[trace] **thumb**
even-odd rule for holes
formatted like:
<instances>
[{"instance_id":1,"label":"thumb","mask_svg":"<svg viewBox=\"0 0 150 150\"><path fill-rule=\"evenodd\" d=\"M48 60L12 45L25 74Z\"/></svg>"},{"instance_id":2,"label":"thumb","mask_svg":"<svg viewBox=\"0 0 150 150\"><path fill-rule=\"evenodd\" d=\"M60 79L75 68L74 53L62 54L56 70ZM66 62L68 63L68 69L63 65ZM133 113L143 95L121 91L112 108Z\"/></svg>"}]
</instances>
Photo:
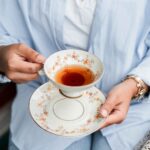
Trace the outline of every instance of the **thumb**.
<instances>
[{"instance_id":1,"label":"thumb","mask_svg":"<svg viewBox=\"0 0 150 150\"><path fill-rule=\"evenodd\" d=\"M43 65L45 61L46 59L46 58L31 48L30 48L24 44L19 44L19 49L20 55L24 57L25 59L31 62L38 63L42 63Z\"/></svg>"},{"instance_id":2,"label":"thumb","mask_svg":"<svg viewBox=\"0 0 150 150\"><path fill-rule=\"evenodd\" d=\"M108 97L105 102L100 108L100 113L99 111L100 116L102 116L104 118L108 117L108 116L113 110L115 106L115 100L113 98L109 97Z\"/></svg>"}]
</instances>

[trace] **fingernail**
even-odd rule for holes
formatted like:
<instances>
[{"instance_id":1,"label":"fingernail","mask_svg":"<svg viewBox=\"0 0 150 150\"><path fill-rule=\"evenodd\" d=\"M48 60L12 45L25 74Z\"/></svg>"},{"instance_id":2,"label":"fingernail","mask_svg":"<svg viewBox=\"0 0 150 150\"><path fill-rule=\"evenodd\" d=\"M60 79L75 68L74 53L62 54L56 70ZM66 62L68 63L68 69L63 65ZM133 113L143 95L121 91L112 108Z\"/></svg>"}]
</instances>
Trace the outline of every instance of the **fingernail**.
<instances>
[{"instance_id":1,"label":"fingernail","mask_svg":"<svg viewBox=\"0 0 150 150\"><path fill-rule=\"evenodd\" d=\"M43 63L43 65L45 61L45 57L41 55L38 55L36 59L37 62L39 63Z\"/></svg>"},{"instance_id":2,"label":"fingernail","mask_svg":"<svg viewBox=\"0 0 150 150\"><path fill-rule=\"evenodd\" d=\"M107 117L108 115L108 114L107 110L103 109L99 111L101 112L99 113L103 116L101 117Z\"/></svg>"}]
</instances>

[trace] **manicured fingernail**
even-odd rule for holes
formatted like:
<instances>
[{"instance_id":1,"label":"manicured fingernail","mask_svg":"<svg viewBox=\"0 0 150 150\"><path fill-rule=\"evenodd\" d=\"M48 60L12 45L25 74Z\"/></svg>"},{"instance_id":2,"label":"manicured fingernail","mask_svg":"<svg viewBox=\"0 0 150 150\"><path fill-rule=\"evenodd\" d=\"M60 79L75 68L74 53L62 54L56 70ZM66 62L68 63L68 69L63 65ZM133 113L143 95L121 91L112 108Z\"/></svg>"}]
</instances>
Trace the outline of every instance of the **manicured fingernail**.
<instances>
[{"instance_id":1,"label":"manicured fingernail","mask_svg":"<svg viewBox=\"0 0 150 150\"><path fill-rule=\"evenodd\" d=\"M37 62L39 63L43 63L43 65L45 61L45 57L41 55L38 55L36 59Z\"/></svg>"},{"instance_id":2,"label":"manicured fingernail","mask_svg":"<svg viewBox=\"0 0 150 150\"><path fill-rule=\"evenodd\" d=\"M107 117L108 115L108 114L107 110L103 109L99 111L101 112L99 113L103 116L101 117Z\"/></svg>"}]
</instances>

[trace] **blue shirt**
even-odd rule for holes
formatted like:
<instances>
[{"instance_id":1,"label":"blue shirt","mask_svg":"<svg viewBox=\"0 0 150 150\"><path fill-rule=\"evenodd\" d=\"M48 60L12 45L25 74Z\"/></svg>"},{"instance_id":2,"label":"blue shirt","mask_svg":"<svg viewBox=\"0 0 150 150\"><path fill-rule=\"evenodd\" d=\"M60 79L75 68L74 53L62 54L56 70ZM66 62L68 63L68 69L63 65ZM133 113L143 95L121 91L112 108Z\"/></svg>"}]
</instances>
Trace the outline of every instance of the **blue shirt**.
<instances>
[{"instance_id":1,"label":"blue shirt","mask_svg":"<svg viewBox=\"0 0 150 150\"><path fill-rule=\"evenodd\" d=\"M144 0L140 1L134 0L98 0L97 4L87 47L86 51L92 52L100 58L104 64L105 72L101 82L97 85L106 95L113 86L119 83L129 74L135 74L145 81L150 87L150 16L149 18L150 10L150 0ZM44 1L36 0L31 1L15 0L11 1L7 0L0 0L0 45L18 43L25 43L42 54L46 57L55 52L62 49L67 49L67 48L63 41L63 28L65 5L65 1L55 0L42 0ZM150 105L149 103L150 97L144 99L141 103L131 105L127 118L122 124L110 126L102 130L104 135L107 137L110 145L115 147L117 138L121 138L126 133L124 129L130 129L136 125L141 124L143 125L143 130L150 128L147 124L150 122ZM113 137L109 136L121 130L124 130L118 135ZM13 121L11 130L15 130L15 124L17 127L17 122ZM13 105L20 105L17 102ZM17 139L17 135L13 138ZM79 48L78 46L73 48Z\"/></svg>"}]
</instances>

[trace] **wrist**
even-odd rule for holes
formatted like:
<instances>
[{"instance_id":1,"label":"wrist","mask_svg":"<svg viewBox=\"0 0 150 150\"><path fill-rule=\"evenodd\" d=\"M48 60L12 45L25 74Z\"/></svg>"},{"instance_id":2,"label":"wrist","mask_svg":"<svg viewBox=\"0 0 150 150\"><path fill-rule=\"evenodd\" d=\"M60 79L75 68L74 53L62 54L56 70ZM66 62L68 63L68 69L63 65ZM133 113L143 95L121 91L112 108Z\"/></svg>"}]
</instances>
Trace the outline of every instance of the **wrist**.
<instances>
[{"instance_id":1,"label":"wrist","mask_svg":"<svg viewBox=\"0 0 150 150\"><path fill-rule=\"evenodd\" d=\"M138 91L137 82L133 79L127 79L123 81L127 86L128 91L130 94L132 99L135 95L136 95Z\"/></svg>"},{"instance_id":2,"label":"wrist","mask_svg":"<svg viewBox=\"0 0 150 150\"><path fill-rule=\"evenodd\" d=\"M139 77L135 75L128 75L125 80L127 80L132 79L129 81L133 80L131 81L135 81L137 89L137 92L134 96L133 94L133 98L138 98L138 99L143 97L147 92L148 94L149 89L148 85Z\"/></svg>"}]
</instances>

